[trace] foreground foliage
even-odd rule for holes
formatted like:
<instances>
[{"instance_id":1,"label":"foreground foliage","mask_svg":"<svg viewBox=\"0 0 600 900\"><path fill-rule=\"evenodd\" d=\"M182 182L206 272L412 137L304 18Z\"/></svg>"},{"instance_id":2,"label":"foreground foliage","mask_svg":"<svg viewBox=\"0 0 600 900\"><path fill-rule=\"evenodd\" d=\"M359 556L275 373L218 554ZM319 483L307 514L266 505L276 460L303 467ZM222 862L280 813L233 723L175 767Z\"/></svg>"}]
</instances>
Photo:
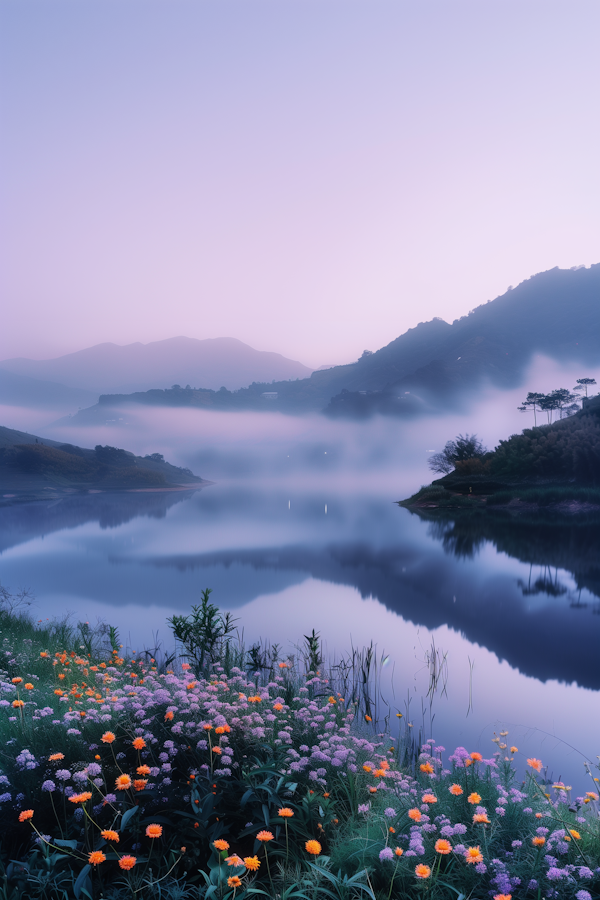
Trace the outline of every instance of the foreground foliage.
<instances>
[{"instance_id":1,"label":"foreground foliage","mask_svg":"<svg viewBox=\"0 0 600 900\"><path fill-rule=\"evenodd\" d=\"M0 828L3 868L0 872L0 898L243 898L253 896L292 898L485 898L562 898L584 900L600 897L600 826L596 777L586 795L572 799L568 785L546 783L541 761L530 759L526 781L517 783L514 763L517 750L504 733L495 738L498 750L488 758L460 747L449 756L430 739L412 759L403 743L375 731L363 697L345 673L323 670L317 634L305 637L305 652L282 658L278 648L244 648L232 642L231 620L218 612L205 592L200 606L172 623L182 642L179 660L162 660L148 653L122 656L116 630L37 623L5 607L2 615Z\"/></svg>"}]
</instances>

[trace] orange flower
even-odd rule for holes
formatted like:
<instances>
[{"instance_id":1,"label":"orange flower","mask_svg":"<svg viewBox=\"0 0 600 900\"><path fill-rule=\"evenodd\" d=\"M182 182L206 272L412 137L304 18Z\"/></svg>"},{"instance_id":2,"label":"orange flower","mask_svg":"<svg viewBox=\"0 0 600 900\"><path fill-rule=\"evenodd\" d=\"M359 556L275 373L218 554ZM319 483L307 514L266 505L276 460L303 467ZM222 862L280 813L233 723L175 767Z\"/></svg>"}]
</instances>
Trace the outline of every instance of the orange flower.
<instances>
[{"instance_id":1,"label":"orange flower","mask_svg":"<svg viewBox=\"0 0 600 900\"><path fill-rule=\"evenodd\" d=\"M316 856L320 854L322 850L321 844L315 840L308 840L305 844L305 848L308 853L312 855Z\"/></svg>"},{"instance_id":2,"label":"orange flower","mask_svg":"<svg viewBox=\"0 0 600 900\"><path fill-rule=\"evenodd\" d=\"M146 747L146 743L144 739L140 737L138 737L133 740L132 744L135 749L140 750Z\"/></svg>"},{"instance_id":3,"label":"orange flower","mask_svg":"<svg viewBox=\"0 0 600 900\"><path fill-rule=\"evenodd\" d=\"M408 810L408 817L412 820L416 822L420 821L422 817L421 811L417 808L413 808Z\"/></svg>"},{"instance_id":4,"label":"orange flower","mask_svg":"<svg viewBox=\"0 0 600 900\"><path fill-rule=\"evenodd\" d=\"M579 832L573 829L569 829L570 834L574 839L579 840L581 839L581 836Z\"/></svg>"},{"instance_id":5,"label":"orange flower","mask_svg":"<svg viewBox=\"0 0 600 900\"><path fill-rule=\"evenodd\" d=\"M490 821L486 813L477 813L473 815L473 822L481 824L490 824Z\"/></svg>"},{"instance_id":6,"label":"orange flower","mask_svg":"<svg viewBox=\"0 0 600 900\"><path fill-rule=\"evenodd\" d=\"M12 706L15 708L20 708L24 707L25 704L23 700L17 699L13 701L12 702Z\"/></svg>"},{"instance_id":7,"label":"orange flower","mask_svg":"<svg viewBox=\"0 0 600 900\"><path fill-rule=\"evenodd\" d=\"M471 864L475 864L479 863L483 861L483 857L480 851L480 846L474 847L469 847L465 850L464 855L467 863Z\"/></svg>"},{"instance_id":8,"label":"orange flower","mask_svg":"<svg viewBox=\"0 0 600 900\"><path fill-rule=\"evenodd\" d=\"M362 767L365 772L369 773L372 771L372 767L366 764L365 763Z\"/></svg>"},{"instance_id":9,"label":"orange flower","mask_svg":"<svg viewBox=\"0 0 600 900\"><path fill-rule=\"evenodd\" d=\"M107 731L102 735L101 740L102 742L110 744L116 740L116 736L111 731Z\"/></svg>"},{"instance_id":10,"label":"orange flower","mask_svg":"<svg viewBox=\"0 0 600 900\"><path fill-rule=\"evenodd\" d=\"M123 775L118 776L115 783L118 790L125 790L131 787L132 783L130 776L126 774L121 774Z\"/></svg>"},{"instance_id":11,"label":"orange flower","mask_svg":"<svg viewBox=\"0 0 600 900\"><path fill-rule=\"evenodd\" d=\"M73 804L85 802L93 797L91 792L82 792L84 793L76 794L72 795L68 798L70 802L75 803Z\"/></svg>"},{"instance_id":12,"label":"orange flower","mask_svg":"<svg viewBox=\"0 0 600 900\"><path fill-rule=\"evenodd\" d=\"M370 722L372 722L372 717L368 715L365 715L365 721Z\"/></svg>"},{"instance_id":13,"label":"orange flower","mask_svg":"<svg viewBox=\"0 0 600 900\"><path fill-rule=\"evenodd\" d=\"M113 830L108 829L101 831L101 836L106 840L112 841L118 843L120 839L118 833Z\"/></svg>"},{"instance_id":14,"label":"orange flower","mask_svg":"<svg viewBox=\"0 0 600 900\"><path fill-rule=\"evenodd\" d=\"M449 792L455 796L459 796L463 794L463 790L461 786L455 783L449 787Z\"/></svg>"},{"instance_id":15,"label":"orange flower","mask_svg":"<svg viewBox=\"0 0 600 900\"><path fill-rule=\"evenodd\" d=\"M131 855L124 855L119 861L119 867L124 870L129 870L133 868L137 862L137 858Z\"/></svg>"},{"instance_id":16,"label":"orange flower","mask_svg":"<svg viewBox=\"0 0 600 900\"><path fill-rule=\"evenodd\" d=\"M236 853L226 858L225 860L228 866L238 867L244 865L244 860L240 858Z\"/></svg>"},{"instance_id":17,"label":"orange flower","mask_svg":"<svg viewBox=\"0 0 600 900\"><path fill-rule=\"evenodd\" d=\"M27 683L23 686L28 690L32 690L34 689L34 685L31 683Z\"/></svg>"},{"instance_id":18,"label":"orange flower","mask_svg":"<svg viewBox=\"0 0 600 900\"><path fill-rule=\"evenodd\" d=\"M279 702L278 702L273 705L273 709L277 711L281 711L283 708L283 704Z\"/></svg>"},{"instance_id":19,"label":"orange flower","mask_svg":"<svg viewBox=\"0 0 600 900\"><path fill-rule=\"evenodd\" d=\"M428 762L427 762L420 765L420 769L423 773L428 774L432 774L434 773L434 769L432 765Z\"/></svg>"},{"instance_id":20,"label":"orange flower","mask_svg":"<svg viewBox=\"0 0 600 900\"><path fill-rule=\"evenodd\" d=\"M470 756L471 760L476 761L482 761L483 758L481 753L477 752L474 752L470 754Z\"/></svg>"},{"instance_id":21,"label":"orange flower","mask_svg":"<svg viewBox=\"0 0 600 900\"><path fill-rule=\"evenodd\" d=\"M431 793L425 793L422 797L422 802L432 804L437 802L437 797Z\"/></svg>"},{"instance_id":22,"label":"orange flower","mask_svg":"<svg viewBox=\"0 0 600 900\"><path fill-rule=\"evenodd\" d=\"M171 721L174 717L174 713L171 711L167 711L165 714L164 719L167 721Z\"/></svg>"},{"instance_id":23,"label":"orange flower","mask_svg":"<svg viewBox=\"0 0 600 900\"><path fill-rule=\"evenodd\" d=\"M243 862L246 869L250 871L256 871L259 869L260 863L257 856L249 857L244 858Z\"/></svg>"},{"instance_id":24,"label":"orange flower","mask_svg":"<svg viewBox=\"0 0 600 900\"><path fill-rule=\"evenodd\" d=\"M512 894L497 894L499 895L494 895L493 900L512 900Z\"/></svg>"},{"instance_id":25,"label":"orange flower","mask_svg":"<svg viewBox=\"0 0 600 900\"><path fill-rule=\"evenodd\" d=\"M196 682L191 682L186 685L186 689L189 691L194 689L196 686Z\"/></svg>"},{"instance_id":26,"label":"orange flower","mask_svg":"<svg viewBox=\"0 0 600 900\"><path fill-rule=\"evenodd\" d=\"M514 753L518 752L518 748L515 746L511 746L510 748L510 752L514 754Z\"/></svg>"},{"instance_id":27,"label":"orange flower","mask_svg":"<svg viewBox=\"0 0 600 900\"><path fill-rule=\"evenodd\" d=\"M20 677L16 677L11 679L12 683L16 685L22 683L23 679Z\"/></svg>"},{"instance_id":28,"label":"orange flower","mask_svg":"<svg viewBox=\"0 0 600 900\"><path fill-rule=\"evenodd\" d=\"M136 768L136 773L140 775L149 775L151 771L150 767L146 765L141 765Z\"/></svg>"},{"instance_id":29,"label":"orange flower","mask_svg":"<svg viewBox=\"0 0 600 900\"><path fill-rule=\"evenodd\" d=\"M218 755L222 755L222 751L221 747L217 746L213 746L212 748L212 752Z\"/></svg>"},{"instance_id":30,"label":"orange flower","mask_svg":"<svg viewBox=\"0 0 600 900\"><path fill-rule=\"evenodd\" d=\"M422 864L418 864L415 868L415 874L418 878L425 879L430 878L431 870L429 866Z\"/></svg>"},{"instance_id":31,"label":"orange flower","mask_svg":"<svg viewBox=\"0 0 600 900\"><path fill-rule=\"evenodd\" d=\"M144 790L148 783L148 779L135 779L133 782L134 789L137 791L141 791Z\"/></svg>"},{"instance_id":32,"label":"orange flower","mask_svg":"<svg viewBox=\"0 0 600 900\"><path fill-rule=\"evenodd\" d=\"M295 814L294 813L290 808L284 807L285 808L280 808L278 811L278 816L286 818L291 817Z\"/></svg>"},{"instance_id":33,"label":"orange flower","mask_svg":"<svg viewBox=\"0 0 600 900\"><path fill-rule=\"evenodd\" d=\"M535 758L527 758L527 764L532 768L538 772L542 770L543 766L541 761Z\"/></svg>"},{"instance_id":34,"label":"orange flower","mask_svg":"<svg viewBox=\"0 0 600 900\"><path fill-rule=\"evenodd\" d=\"M269 831L265 830L261 830L256 836L257 841L266 842L273 840L274 838L273 834Z\"/></svg>"},{"instance_id":35,"label":"orange flower","mask_svg":"<svg viewBox=\"0 0 600 900\"><path fill-rule=\"evenodd\" d=\"M242 883L241 879L237 876L230 876L227 880L228 886L236 889L241 887Z\"/></svg>"},{"instance_id":36,"label":"orange flower","mask_svg":"<svg viewBox=\"0 0 600 900\"><path fill-rule=\"evenodd\" d=\"M219 851L223 851L228 850L230 846L228 842L222 839L218 839L213 842L214 847Z\"/></svg>"},{"instance_id":37,"label":"orange flower","mask_svg":"<svg viewBox=\"0 0 600 900\"><path fill-rule=\"evenodd\" d=\"M585 796L591 800L597 801L599 799L597 793L591 791L587 791Z\"/></svg>"},{"instance_id":38,"label":"orange flower","mask_svg":"<svg viewBox=\"0 0 600 900\"><path fill-rule=\"evenodd\" d=\"M368 788L369 792L373 794L377 792L377 788L373 786L371 786Z\"/></svg>"},{"instance_id":39,"label":"orange flower","mask_svg":"<svg viewBox=\"0 0 600 900\"><path fill-rule=\"evenodd\" d=\"M467 799L470 804L478 804L480 803L482 799L480 795L476 792L474 792L469 795Z\"/></svg>"},{"instance_id":40,"label":"orange flower","mask_svg":"<svg viewBox=\"0 0 600 900\"><path fill-rule=\"evenodd\" d=\"M23 822L27 820L32 818L34 814L34 810L23 810L19 815L19 822Z\"/></svg>"},{"instance_id":41,"label":"orange flower","mask_svg":"<svg viewBox=\"0 0 600 900\"><path fill-rule=\"evenodd\" d=\"M157 824L149 824L146 829L146 836L147 836L153 839L158 838L162 835L162 826Z\"/></svg>"},{"instance_id":42,"label":"orange flower","mask_svg":"<svg viewBox=\"0 0 600 900\"><path fill-rule=\"evenodd\" d=\"M104 853L100 851L94 851L89 854L88 859L89 864L93 865L97 865L105 861L106 861L106 857Z\"/></svg>"},{"instance_id":43,"label":"orange flower","mask_svg":"<svg viewBox=\"0 0 600 900\"><path fill-rule=\"evenodd\" d=\"M544 837L540 836L536 836L532 838L532 844L539 847L543 846L545 844L546 840Z\"/></svg>"},{"instance_id":44,"label":"orange flower","mask_svg":"<svg viewBox=\"0 0 600 900\"><path fill-rule=\"evenodd\" d=\"M436 841L434 849L438 853L445 855L449 854L452 850L452 846L448 840L440 839Z\"/></svg>"},{"instance_id":45,"label":"orange flower","mask_svg":"<svg viewBox=\"0 0 600 900\"><path fill-rule=\"evenodd\" d=\"M380 778L386 776L386 770L382 768L377 768L373 773L374 777Z\"/></svg>"},{"instance_id":46,"label":"orange flower","mask_svg":"<svg viewBox=\"0 0 600 900\"><path fill-rule=\"evenodd\" d=\"M394 851L395 855L398 857L402 856L404 851L400 847L396 847Z\"/></svg>"}]
</instances>

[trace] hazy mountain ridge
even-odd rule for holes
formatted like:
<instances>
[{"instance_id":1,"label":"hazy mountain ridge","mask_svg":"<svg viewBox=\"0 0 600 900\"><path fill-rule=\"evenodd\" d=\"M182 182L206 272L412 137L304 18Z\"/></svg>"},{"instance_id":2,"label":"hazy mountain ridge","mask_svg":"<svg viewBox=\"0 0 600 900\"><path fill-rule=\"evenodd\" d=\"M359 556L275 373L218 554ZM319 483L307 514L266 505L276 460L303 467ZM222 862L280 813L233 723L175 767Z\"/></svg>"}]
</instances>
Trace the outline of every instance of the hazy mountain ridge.
<instances>
[{"instance_id":1,"label":"hazy mountain ridge","mask_svg":"<svg viewBox=\"0 0 600 900\"><path fill-rule=\"evenodd\" d=\"M166 387L175 384L201 386L216 390L223 386L231 390L246 386L256 381L267 382L308 377L312 370L300 363L273 352L257 350L234 338L197 339L184 337L177 337L146 344L136 343L122 346L112 343L104 343L53 359L37 360L14 358L0 362L0 369L22 376L57 382L69 388L83 389L98 394L111 392L128 393Z\"/></svg>"},{"instance_id":2,"label":"hazy mountain ridge","mask_svg":"<svg viewBox=\"0 0 600 900\"><path fill-rule=\"evenodd\" d=\"M99 394L76 387L71 387L55 382L18 374L0 368L0 403L9 406L23 406L31 408L64 407L68 409L75 406L84 407L96 401Z\"/></svg>"},{"instance_id":3,"label":"hazy mountain ridge","mask_svg":"<svg viewBox=\"0 0 600 900\"><path fill-rule=\"evenodd\" d=\"M378 351L364 355L354 363L313 372L309 378L294 381L258 382L234 392L205 389L193 391L153 391L138 395L101 396L100 405L77 415L78 420L99 421L111 416L110 407L130 402L154 405L193 406L221 409L265 409L296 413L323 410L332 416L361 417L377 412L396 415L445 410L488 382L503 389L518 386L534 354L541 353L559 361L579 360L584 367L600 363L600 263L585 269L554 269L535 275L493 301L489 301L450 324L438 318L412 328Z\"/></svg>"}]
</instances>

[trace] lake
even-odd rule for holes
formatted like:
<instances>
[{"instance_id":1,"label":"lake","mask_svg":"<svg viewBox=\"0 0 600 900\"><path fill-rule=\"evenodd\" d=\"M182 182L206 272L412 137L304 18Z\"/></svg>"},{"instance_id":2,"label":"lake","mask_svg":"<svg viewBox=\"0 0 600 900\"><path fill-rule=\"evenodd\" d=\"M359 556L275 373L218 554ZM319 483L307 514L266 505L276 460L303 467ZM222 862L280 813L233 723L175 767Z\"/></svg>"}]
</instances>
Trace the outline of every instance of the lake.
<instances>
[{"instance_id":1,"label":"lake","mask_svg":"<svg viewBox=\"0 0 600 900\"><path fill-rule=\"evenodd\" d=\"M329 658L373 641L381 663L381 689L396 724L395 711L416 730L431 734L450 751L459 743L490 756L494 734L507 730L521 757L536 756L551 765L552 776L585 791L583 760L600 753L600 668L597 661L600 642L600 523L545 520L416 515L394 503L429 479L425 465L427 449L436 447L432 424L419 428L386 422L368 427L264 416L233 417L169 411L167 418L128 416L128 430L87 433L46 429L45 434L89 446L101 440L143 452L158 450L215 482L197 492L73 495L63 500L0 507L0 582L11 590L30 589L38 619L72 613L75 620L104 621L118 626L122 641L132 648L174 645L166 618L187 613L205 587L212 587L214 603L233 612L248 644L260 638L279 643L287 653L313 628L320 632ZM433 658L442 668L437 690L428 696ZM447 421L435 427L453 435L461 423Z\"/></svg>"}]
</instances>

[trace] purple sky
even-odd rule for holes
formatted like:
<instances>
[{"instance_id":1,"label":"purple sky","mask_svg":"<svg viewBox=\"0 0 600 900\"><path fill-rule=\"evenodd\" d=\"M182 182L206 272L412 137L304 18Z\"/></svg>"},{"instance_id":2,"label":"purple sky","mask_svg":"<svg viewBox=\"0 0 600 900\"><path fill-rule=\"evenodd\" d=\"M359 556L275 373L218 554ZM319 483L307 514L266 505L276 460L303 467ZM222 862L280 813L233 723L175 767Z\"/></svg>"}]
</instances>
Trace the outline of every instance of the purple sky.
<instances>
[{"instance_id":1,"label":"purple sky","mask_svg":"<svg viewBox=\"0 0 600 900\"><path fill-rule=\"evenodd\" d=\"M146 342L180 334L196 337L234 336L259 349L275 350L313 366L353 360L366 348L375 350L418 322L438 315L451 320L539 270L600 262L600 6L597 1L392 0L3 0L0 9L2 296L1 356L55 356L102 341Z\"/></svg>"}]
</instances>

